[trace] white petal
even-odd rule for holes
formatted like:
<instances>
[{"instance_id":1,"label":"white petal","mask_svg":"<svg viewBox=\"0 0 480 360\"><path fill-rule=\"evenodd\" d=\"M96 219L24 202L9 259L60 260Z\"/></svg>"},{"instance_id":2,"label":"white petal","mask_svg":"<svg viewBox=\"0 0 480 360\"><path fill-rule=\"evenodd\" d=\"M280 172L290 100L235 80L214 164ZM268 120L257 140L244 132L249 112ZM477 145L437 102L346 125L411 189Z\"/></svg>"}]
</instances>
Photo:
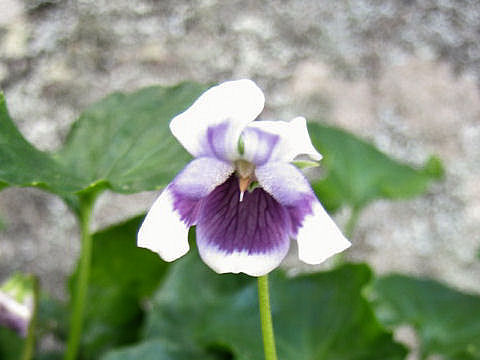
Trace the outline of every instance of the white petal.
<instances>
[{"instance_id":1,"label":"white petal","mask_svg":"<svg viewBox=\"0 0 480 360\"><path fill-rule=\"evenodd\" d=\"M180 215L174 210L173 203L173 197L168 186L157 199L147 214L143 223L138 233L137 242L137 246L148 249L158 254L165 261L173 261L187 253L189 249L188 238L188 228L180 218Z\"/></svg>"},{"instance_id":2,"label":"white petal","mask_svg":"<svg viewBox=\"0 0 480 360\"><path fill-rule=\"evenodd\" d=\"M229 156L231 157L237 154L238 139L243 128L260 114L264 106L264 96L262 92L254 82L250 80L245 79L241 80L225 82L209 89L198 98L193 105L184 112L176 116L170 123L170 128L173 134L184 147L194 156L209 155L209 145L207 141L207 132L208 128L225 122L229 123L228 139L227 143L231 145L227 151Z\"/></svg>"},{"instance_id":3,"label":"white petal","mask_svg":"<svg viewBox=\"0 0 480 360\"><path fill-rule=\"evenodd\" d=\"M260 254L250 254L247 252L235 252L227 254L212 246L198 246L199 253L203 261L212 269L219 274L226 273L244 273L251 276L263 276L278 267L288 252L289 247L287 246L272 253ZM285 243L289 246L289 242Z\"/></svg>"},{"instance_id":4,"label":"white petal","mask_svg":"<svg viewBox=\"0 0 480 360\"><path fill-rule=\"evenodd\" d=\"M299 155L307 155L317 161L321 160L322 156L313 146L308 131L305 118L301 117L298 117L289 122L281 121L255 121L248 125L248 127L257 128L262 130L279 136L279 140L275 146L270 157L270 161L284 161L289 162Z\"/></svg>"},{"instance_id":5,"label":"white petal","mask_svg":"<svg viewBox=\"0 0 480 360\"><path fill-rule=\"evenodd\" d=\"M297 238L298 245L299 259L308 264L318 264L330 257L348 248L351 244L343 235L337 226L319 202L315 201L313 205L313 214L306 216L301 227L299 228Z\"/></svg>"}]
</instances>

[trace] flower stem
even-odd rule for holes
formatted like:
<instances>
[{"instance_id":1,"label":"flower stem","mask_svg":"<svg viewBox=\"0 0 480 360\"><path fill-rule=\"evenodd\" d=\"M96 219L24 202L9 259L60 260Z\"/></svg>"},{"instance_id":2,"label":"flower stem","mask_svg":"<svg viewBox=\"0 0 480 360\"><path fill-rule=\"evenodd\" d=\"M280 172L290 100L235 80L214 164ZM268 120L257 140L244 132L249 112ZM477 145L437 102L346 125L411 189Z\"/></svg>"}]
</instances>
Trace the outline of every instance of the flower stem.
<instances>
[{"instance_id":1,"label":"flower stem","mask_svg":"<svg viewBox=\"0 0 480 360\"><path fill-rule=\"evenodd\" d=\"M91 263L92 247L92 238L89 230L91 214L92 214L95 197L94 194L80 197L79 210L78 214L79 218L81 234L81 251L78 269L78 276L76 280L75 289L73 296L73 304L70 322L69 336L65 356L65 360L76 360L83 326L83 320L88 287Z\"/></svg>"},{"instance_id":2,"label":"flower stem","mask_svg":"<svg viewBox=\"0 0 480 360\"><path fill-rule=\"evenodd\" d=\"M28 326L27 337L24 344L23 349L21 360L29 360L33 359L35 347L36 333L36 328L38 313L39 291L39 287L38 278L32 275L33 287L33 303L32 316L30 322Z\"/></svg>"},{"instance_id":3,"label":"flower stem","mask_svg":"<svg viewBox=\"0 0 480 360\"><path fill-rule=\"evenodd\" d=\"M265 360L277 360L277 357L275 343L273 327L271 313L269 296L268 275L263 275L265 276L258 277L258 287L259 305L261 322L263 341L264 346Z\"/></svg>"}]
</instances>

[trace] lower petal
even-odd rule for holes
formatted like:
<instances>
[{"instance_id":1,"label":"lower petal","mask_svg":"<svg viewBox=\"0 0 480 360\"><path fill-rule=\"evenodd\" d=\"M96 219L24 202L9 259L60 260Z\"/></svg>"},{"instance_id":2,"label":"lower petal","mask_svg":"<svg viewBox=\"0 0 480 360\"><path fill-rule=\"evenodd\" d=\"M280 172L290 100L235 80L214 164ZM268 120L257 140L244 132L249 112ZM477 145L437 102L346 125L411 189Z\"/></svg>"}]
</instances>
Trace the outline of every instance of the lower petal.
<instances>
[{"instance_id":1,"label":"lower petal","mask_svg":"<svg viewBox=\"0 0 480 360\"><path fill-rule=\"evenodd\" d=\"M270 195L260 188L244 194L243 201L239 201L240 194L237 176L231 176L226 182L219 186L202 201L202 206L196 228L197 234L197 243L200 255L206 264L219 273L231 272L236 273L242 272L252 276L260 276L269 272L279 265L289 250L289 240L290 218L287 210Z\"/></svg>"},{"instance_id":2,"label":"lower petal","mask_svg":"<svg viewBox=\"0 0 480 360\"><path fill-rule=\"evenodd\" d=\"M324 261L328 258L348 248L351 244L343 235L337 226L319 202L315 201L313 205L313 213L306 216L301 226L298 230L297 236L299 259L304 262L310 264L318 264Z\"/></svg>"},{"instance_id":3,"label":"lower petal","mask_svg":"<svg viewBox=\"0 0 480 360\"><path fill-rule=\"evenodd\" d=\"M174 197L169 186L167 187L153 204L146 217L138 233L137 242L137 246L148 249L158 254L164 261L173 261L187 253L189 249L188 238L188 226L182 221L178 212L174 210Z\"/></svg>"}]
</instances>

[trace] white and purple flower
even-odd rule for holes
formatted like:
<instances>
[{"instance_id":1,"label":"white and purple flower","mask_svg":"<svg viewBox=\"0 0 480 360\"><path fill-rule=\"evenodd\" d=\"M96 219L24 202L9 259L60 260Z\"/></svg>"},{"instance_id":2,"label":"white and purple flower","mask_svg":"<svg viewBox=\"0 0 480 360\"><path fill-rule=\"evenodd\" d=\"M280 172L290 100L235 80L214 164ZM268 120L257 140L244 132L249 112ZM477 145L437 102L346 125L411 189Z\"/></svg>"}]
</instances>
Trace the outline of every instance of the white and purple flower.
<instances>
[{"instance_id":1,"label":"white and purple flower","mask_svg":"<svg viewBox=\"0 0 480 360\"><path fill-rule=\"evenodd\" d=\"M312 145L304 118L298 117L289 122L277 121L254 121L264 108L264 95L255 83L249 80L237 80L223 83L208 90L198 98L192 106L171 121L170 129L179 142L195 157L175 178L165 189L150 209L138 233L138 246L147 248L157 253L166 261L173 261L189 251L188 228L196 224L196 238L198 250L203 261L218 273L244 273L254 276L261 276L271 271L279 265L288 252L291 238L297 238L299 259L308 264L317 264L349 247L350 243L342 234L317 199L306 178L291 162L299 155L307 155L317 161L322 158Z\"/></svg>"}]
</instances>

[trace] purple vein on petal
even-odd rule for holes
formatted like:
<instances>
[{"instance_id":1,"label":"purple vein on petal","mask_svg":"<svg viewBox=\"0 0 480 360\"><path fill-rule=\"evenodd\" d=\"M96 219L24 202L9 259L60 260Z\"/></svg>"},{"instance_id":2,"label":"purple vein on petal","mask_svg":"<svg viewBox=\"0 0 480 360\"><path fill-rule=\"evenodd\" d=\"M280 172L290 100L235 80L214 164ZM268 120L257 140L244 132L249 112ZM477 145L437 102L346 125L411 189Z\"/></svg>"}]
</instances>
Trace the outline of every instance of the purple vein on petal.
<instances>
[{"instance_id":1,"label":"purple vein on petal","mask_svg":"<svg viewBox=\"0 0 480 360\"><path fill-rule=\"evenodd\" d=\"M274 251L278 248L283 248L289 239L291 225L289 212L270 195L260 188L256 188L251 192L246 192L243 201L239 202L239 190L237 177L233 175L226 182L219 186L202 201L197 228L202 234L202 238L206 240L209 246L213 246L224 253L245 252L252 254L262 254Z\"/></svg>"}]
</instances>

